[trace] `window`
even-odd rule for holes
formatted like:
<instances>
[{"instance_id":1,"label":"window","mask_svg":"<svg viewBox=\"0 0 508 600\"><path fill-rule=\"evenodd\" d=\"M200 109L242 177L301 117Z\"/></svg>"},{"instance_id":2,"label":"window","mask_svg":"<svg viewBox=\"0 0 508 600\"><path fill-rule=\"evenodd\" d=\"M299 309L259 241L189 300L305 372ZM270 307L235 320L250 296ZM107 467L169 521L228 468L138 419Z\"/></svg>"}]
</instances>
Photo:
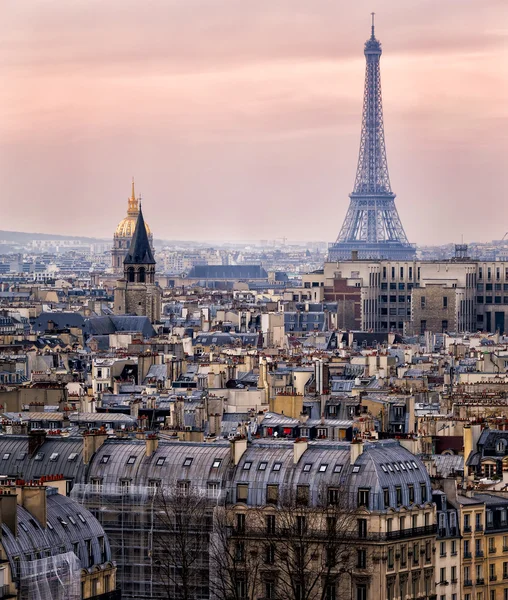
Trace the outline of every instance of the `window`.
<instances>
[{"instance_id":1,"label":"window","mask_svg":"<svg viewBox=\"0 0 508 600\"><path fill-rule=\"evenodd\" d=\"M278 500L279 486L275 484L268 484L266 490L266 502L269 504L277 504Z\"/></svg>"},{"instance_id":2,"label":"window","mask_svg":"<svg viewBox=\"0 0 508 600\"><path fill-rule=\"evenodd\" d=\"M296 525L297 533L300 535L304 534L306 530L306 517L304 516L298 515L296 518Z\"/></svg>"},{"instance_id":3,"label":"window","mask_svg":"<svg viewBox=\"0 0 508 600\"><path fill-rule=\"evenodd\" d=\"M267 544L265 547L265 563L268 564L274 564L275 562L275 545L273 544Z\"/></svg>"},{"instance_id":4,"label":"window","mask_svg":"<svg viewBox=\"0 0 508 600\"><path fill-rule=\"evenodd\" d=\"M400 486L398 486L394 489L396 489L396 500L397 506L401 506L402 504L402 490Z\"/></svg>"},{"instance_id":5,"label":"window","mask_svg":"<svg viewBox=\"0 0 508 600\"><path fill-rule=\"evenodd\" d=\"M342 465L338 464L337 463L334 467L334 473L341 473L342 469Z\"/></svg>"},{"instance_id":6,"label":"window","mask_svg":"<svg viewBox=\"0 0 508 600\"><path fill-rule=\"evenodd\" d=\"M296 499L297 505L306 506L308 505L309 501L309 486L307 485L297 485L296 494Z\"/></svg>"},{"instance_id":7,"label":"window","mask_svg":"<svg viewBox=\"0 0 508 600\"><path fill-rule=\"evenodd\" d=\"M265 471L267 467L267 462L264 461L259 463L258 468L259 471Z\"/></svg>"},{"instance_id":8,"label":"window","mask_svg":"<svg viewBox=\"0 0 508 600\"><path fill-rule=\"evenodd\" d=\"M446 581L446 569L447 568L443 567L441 568L440 569L440 577L439 582L441 583L445 583Z\"/></svg>"},{"instance_id":9,"label":"window","mask_svg":"<svg viewBox=\"0 0 508 600\"><path fill-rule=\"evenodd\" d=\"M425 296L421 296L420 301L421 309L424 309L426 306L426 300Z\"/></svg>"},{"instance_id":10,"label":"window","mask_svg":"<svg viewBox=\"0 0 508 600\"><path fill-rule=\"evenodd\" d=\"M156 466L163 466L165 462L165 457L158 457L156 461Z\"/></svg>"},{"instance_id":11,"label":"window","mask_svg":"<svg viewBox=\"0 0 508 600\"><path fill-rule=\"evenodd\" d=\"M250 470L251 466L252 466L252 462L248 461L246 461L243 466L243 470L247 470L246 471Z\"/></svg>"},{"instance_id":12,"label":"window","mask_svg":"<svg viewBox=\"0 0 508 600\"><path fill-rule=\"evenodd\" d=\"M100 463L103 464L107 464L110 458L110 455L104 455L101 460Z\"/></svg>"},{"instance_id":13,"label":"window","mask_svg":"<svg viewBox=\"0 0 508 600\"><path fill-rule=\"evenodd\" d=\"M370 489L360 489L358 490L357 499L357 503L358 507L369 507L370 491Z\"/></svg>"},{"instance_id":14,"label":"window","mask_svg":"<svg viewBox=\"0 0 508 600\"><path fill-rule=\"evenodd\" d=\"M130 488L131 481L128 479L121 479L120 482L120 486L122 490L129 490Z\"/></svg>"},{"instance_id":15,"label":"window","mask_svg":"<svg viewBox=\"0 0 508 600\"><path fill-rule=\"evenodd\" d=\"M183 465L185 467L190 467L192 465L193 459L192 457L189 457L185 458Z\"/></svg>"},{"instance_id":16,"label":"window","mask_svg":"<svg viewBox=\"0 0 508 600\"><path fill-rule=\"evenodd\" d=\"M440 555L441 557L445 557L446 555L446 542L440 542Z\"/></svg>"},{"instance_id":17,"label":"window","mask_svg":"<svg viewBox=\"0 0 508 600\"><path fill-rule=\"evenodd\" d=\"M207 485L207 494L209 498L218 498L220 494L220 484L217 482L208 482Z\"/></svg>"},{"instance_id":18,"label":"window","mask_svg":"<svg viewBox=\"0 0 508 600\"><path fill-rule=\"evenodd\" d=\"M340 489L336 488L328 488L328 504L333 505L339 504L341 493Z\"/></svg>"},{"instance_id":19,"label":"window","mask_svg":"<svg viewBox=\"0 0 508 600\"><path fill-rule=\"evenodd\" d=\"M427 501L427 487L425 483L421 483L420 485L421 495L421 502L423 503Z\"/></svg>"},{"instance_id":20,"label":"window","mask_svg":"<svg viewBox=\"0 0 508 600\"><path fill-rule=\"evenodd\" d=\"M71 453L68 457L68 461L75 461L78 455L77 453Z\"/></svg>"},{"instance_id":21,"label":"window","mask_svg":"<svg viewBox=\"0 0 508 600\"><path fill-rule=\"evenodd\" d=\"M362 465L357 465L353 466L352 472L355 473L356 473L360 472L361 466Z\"/></svg>"},{"instance_id":22,"label":"window","mask_svg":"<svg viewBox=\"0 0 508 600\"><path fill-rule=\"evenodd\" d=\"M235 557L236 561L241 562L245 561L245 546L244 542L238 542L236 543L235 552Z\"/></svg>"},{"instance_id":23,"label":"window","mask_svg":"<svg viewBox=\"0 0 508 600\"><path fill-rule=\"evenodd\" d=\"M319 472L322 473L326 472L328 465L329 464L321 464L319 467Z\"/></svg>"},{"instance_id":24,"label":"window","mask_svg":"<svg viewBox=\"0 0 508 600\"><path fill-rule=\"evenodd\" d=\"M386 474L388 471L386 465L382 464L380 465L382 469Z\"/></svg>"},{"instance_id":25,"label":"window","mask_svg":"<svg viewBox=\"0 0 508 600\"><path fill-rule=\"evenodd\" d=\"M358 528L358 536L359 538L363 538L367 537L367 519L359 519L357 520Z\"/></svg>"},{"instance_id":26,"label":"window","mask_svg":"<svg viewBox=\"0 0 508 600\"><path fill-rule=\"evenodd\" d=\"M248 496L248 487L249 487L247 483L238 483L237 486L237 497L236 495L237 502L247 502Z\"/></svg>"},{"instance_id":27,"label":"window","mask_svg":"<svg viewBox=\"0 0 508 600\"><path fill-rule=\"evenodd\" d=\"M357 568L361 568L362 569L366 568L367 559L366 554L366 550L364 549L358 549L357 552Z\"/></svg>"},{"instance_id":28,"label":"window","mask_svg":"<svg viewBox=\"0 0 508 600\"><path fill-rule=\"evenodd\" d=\"M76 514L82 523L86 523L86 520L81 513Z\"/></svg>"},{"instance_id":29,"label":"window","mask_svg":"<svg viewBox=\"0 0 508 600\"><path fill-rule=\"evenodd\" d=\"M414 497L415 499L414 490L414 485L410 484L408 485L409 501L410 504L414 503Z\"/></svg>"},{"instance_id":30,"label":"window","mask_svg":"<svg viewBox=\"0 0 508 600\"><path fill-rule=\"evenodd\" d=\"M389 488L384 488L383 490L383 494L384 508L388 508L390 505L390 501Z\"/></svg>"},{"instance_id":31,"label":"window","mask_svg":"<svg viewBox=\"0 0 508 600\"><path fill-rule=\"evenodd\" d=\"M245 514L243 513L237 513L236 516L236 532L240 533L244 533L245 531Z\"/></svg>"},{"instance_id":32,"label":"window","mask_svg":"<svg viewBox=\"0 0 508 600\"><path fill-rule=\"evenodd\" d=\"M130 455L127 461L127 465L133 465L136 461L136 456L134 455Z\"/></svg>"},{"instance_id":33,"label":"window","mask_svg":"<svg viewBox=\"0 0 508 600\"><path fill-rule=\"evenodd\" d=\"M365 584L357 584L356 589L356 600L367 600L367 585Z\"/></svg>"},{"instance_id":34,"label":"window","mask_svg":"<svg viewBox=\"0 0 508 600\"><path fill-rule=\"evenodd\" d=\"M420 323L420 333L421 335L425 334L425 332L427 328L427 321L425 320L421 320Z\"/></svg>"},{"instance_id":35,"label":"window","mask_svg":"<svg viewBox=\"0 0 508 600\"><path fill-rule=\"evenodd\" d=\"M283 463L277 462L275 463L274 464L272 470L277 472L281 470L282 464Z\"/></svg>"},{"instance_id":36,"label":"window","mask_svg":"<svg viewBox=\"0 0 508 600\"><path fill-rule=\"evenodd\" d=\"M3 454L3 460L8 460L10 456L10 453L7 453Z\"/></svg>"},{"instance_id":37,"label":"window","mask_svg":"<svg viewBox=\"0 0 508 600\"><path fill-rule=\"evenodd\" d=\"M447 308L448 306L448 298L447 296L443 296L443 308Z\"/></svg>"},{"instance_id":38,"label":"window","mask_svg":"<svg viewBox=\"0 0 508 600\"><path fill-rule=\"evenodd\" d=\"M213 463L212 464L212 468L219 468L221 464L222 460L223 459L214 459Z\"/></svg>"},{"instance_id":39,"label":"window","mask_svg":"<svg viewBox=\"0 0 508 600\"><path fill-rule=\"evenodd\" d=\"M42 461L44 457L44 453L42 452L38 452L40 453L37 453L34 459L36 461Z\"/></svg>"},{"instance_id":40,"label":"window","mask_svg":"<svg viewBox=\"0 0 508 600\"><path fill-rule=\"evenodd\" d=\"M312 467L312 464L310 463L305 463L303 467L303 472L310 472Z\"/></svg>"}]
</instances>

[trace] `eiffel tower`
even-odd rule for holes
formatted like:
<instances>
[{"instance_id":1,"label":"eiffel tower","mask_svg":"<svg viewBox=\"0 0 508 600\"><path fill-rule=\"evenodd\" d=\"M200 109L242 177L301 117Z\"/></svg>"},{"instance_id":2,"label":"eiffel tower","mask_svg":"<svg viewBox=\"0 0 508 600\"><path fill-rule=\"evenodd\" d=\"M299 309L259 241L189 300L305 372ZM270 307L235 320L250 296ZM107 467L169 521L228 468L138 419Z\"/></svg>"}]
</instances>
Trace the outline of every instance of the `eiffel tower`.
<instances>
[{"instance_id":1,"label":"eiffel tower","mask_svg":"<svg viewBox=\"0 0 508 600\"><path fill-rule=\"evenodd\" d=\"M336 242L329 246L328 261L350 260L354 253L358 258L373 259L412 260L415 256L415 248L408 241L394 202L396 196L392 191L389 177L385 146L380 71L381 43L375 38L374 13L372 13L371 38L365 43L366 71L363 106L362 129L358 164L353 192L350 195L350 205Z\"/></svg>"}]
</instances>

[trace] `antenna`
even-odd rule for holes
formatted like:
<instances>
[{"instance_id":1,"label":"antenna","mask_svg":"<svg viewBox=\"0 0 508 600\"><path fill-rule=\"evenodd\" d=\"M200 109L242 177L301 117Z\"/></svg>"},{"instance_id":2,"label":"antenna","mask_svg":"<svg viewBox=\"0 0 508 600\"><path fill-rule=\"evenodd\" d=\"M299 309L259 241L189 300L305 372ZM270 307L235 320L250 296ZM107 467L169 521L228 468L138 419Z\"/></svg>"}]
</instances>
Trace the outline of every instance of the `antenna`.
<instances>
[{"instance_id":1,"label":"antenna","mask_svg":"<svg viewBox=\"0 0 508 600\"><path fill-rule=\"evenodd\" d=\"M375 36L374 32L375 28L375 13L373 12L371 13L372 21L372 38L376 37Z\"/></svg>"}]
</instances>

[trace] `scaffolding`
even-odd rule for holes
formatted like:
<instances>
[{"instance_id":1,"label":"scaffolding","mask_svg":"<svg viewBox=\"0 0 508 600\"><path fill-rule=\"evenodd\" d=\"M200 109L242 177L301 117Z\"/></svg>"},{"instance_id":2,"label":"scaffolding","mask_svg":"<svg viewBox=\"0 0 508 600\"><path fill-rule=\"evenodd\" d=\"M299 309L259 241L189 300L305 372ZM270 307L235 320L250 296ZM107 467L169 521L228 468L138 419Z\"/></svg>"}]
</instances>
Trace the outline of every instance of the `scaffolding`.
<instances>
[{"instance_id":1,"label":"scaffolding","mask_svg":"<svg viewBox=\"0 0 508 600\"><path fill-rule=\"evenodd\" d=\"M73 552L68 552L62 554L29 561L21 561L20 566L20 600L81 600L81 565L79 560Z\"/></svg>"},{"instance_id":2,"label":"scaffolding","mask_svg":"<svg viewBox=\"0 0 508 600\"><path fill-rule=\"evenodd\" d=\"M71 496L78 502L86 507L99 521L108 537L113 557L117 565L117 581L122 593L122 598L151 599L168 597L167 582L162 581L157 571L157 544L158 536L167 536L168 532L157 517L156 493L163 491L160 487L90 483L74 485ZM211 515L221 493L218 489L211 493L208 489L195 489L209 501ZM196 600L209 599L208 577L196 594ZM197 569L203 572L208 572L208 552L199 557ZM207 536L205 531L195 531L197 537ZM171 596L178 598L177 592Z\"/></svg>"}]
</instances>

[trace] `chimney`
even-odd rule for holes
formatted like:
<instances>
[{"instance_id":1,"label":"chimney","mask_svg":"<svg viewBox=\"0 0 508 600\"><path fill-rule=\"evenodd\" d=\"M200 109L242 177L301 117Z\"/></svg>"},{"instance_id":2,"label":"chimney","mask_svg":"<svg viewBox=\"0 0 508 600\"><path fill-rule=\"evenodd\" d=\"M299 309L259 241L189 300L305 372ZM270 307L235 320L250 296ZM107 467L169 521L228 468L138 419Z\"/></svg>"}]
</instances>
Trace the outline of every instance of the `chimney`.
<instances>
[{"instance_id":1,"label":"chimney","mask_svg":"<svg viewBox=\"0 0 508 600\"><path fill-rule=\"evenodd\" d=\"M36 429L38 430L31 430L29 434L28 445L28 454L29 458L32 458L44 444L46 437L46 432L43 430Z\"/></svg>"},{"instance_id":2,"label":"chimney","mask_svg":"<svg viewBox=\"0 0 508 600\"><path fill-rule=\"evenodd\" d=\"M300 440L296 440L293 445L294 455L294 464L297 465L300 459L307 449L308 447L308 440L306 439L302 439Z\"/></svg>"},{"instance_id":3,"label":"chimney","mask_svg":"<svg viewBox=\"0 0 508 600\"><path fill-rule=\"evenodd\" d=\"M47 522L47 487L43 485L39 485L35 486L31 485L25 485L21 487L21 504L40 524L44 528L46 528Z\"/></svg>"},{"instance_id":4,"label":"chimney","mask_svg":"<svg viewBox=\"0 0 508 600\"><path fill-rule=\"evenodd\" d=\"M230 442L231 455L231 459L235 467L239 464L240 460L247 448L247 438L236 438Z\"/></svg>"},{"instance_id":5,"label":"chimney","mask_svg":"<svg viewBox=\"0 0 508 600\"><path fill-rule=\"evenodd\" d=\"M0 523L7 526L15 537L17 537L17 494L3 491L5 490L0 490ZM0 528L0 537L1 535L1 526Z\"/></svg>"},{"instance_id":6,"label":"chimney","mask_svg":"<svg viewBox=\"0 0 508 600\"><path fill-rule=\"evenodd\" d=\"M351 465L354 465L359 457L363 452L364 448L364 444L363 440L357 439L356 439L351 442L350 458L351 460Z\"/></svg>"},{"instance_id":7,"label":"chimney","mask_svg":"<svg viewBox=\"0 0 508 600\"><path fill-rule=\"evenodd\" d=\"M90 432L84 434L83 439L83 461L85 465L88 465L96 451L101 447L106 440L108 436L105 432Z\"/></svg>"},{"instance_id":8,"label":"chimney","mask_svg":"<svg viewBox=\"0 0 508 600\"><path fill-rule=\"evenodd\" d=\"M146 447L146 457L149 458L157 450L159 443L159 439L157 435L155 434L148 434L145 439Z\"/></svg>"}]
</instances>

